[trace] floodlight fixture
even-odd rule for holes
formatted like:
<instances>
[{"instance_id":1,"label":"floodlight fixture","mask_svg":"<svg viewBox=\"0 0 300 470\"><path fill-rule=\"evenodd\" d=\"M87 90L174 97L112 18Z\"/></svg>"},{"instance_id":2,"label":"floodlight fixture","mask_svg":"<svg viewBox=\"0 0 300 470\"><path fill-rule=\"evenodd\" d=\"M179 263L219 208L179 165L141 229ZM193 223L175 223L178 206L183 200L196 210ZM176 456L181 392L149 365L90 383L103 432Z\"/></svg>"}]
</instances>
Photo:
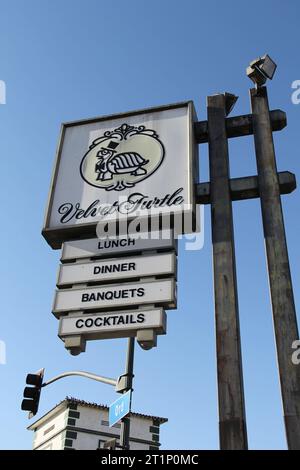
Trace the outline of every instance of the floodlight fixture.
<instances>
[{"instance_id":1,"label":"floodlight fixture","mask_svg":"<svg viewBox=\"0 0 300 470\"><path fill-rule=\"evenodd\" d=\"M262 86L266 83L267 79L272 79L277 67L276 63L272 60L268 54L264 54L266 55L252 61L246 70L247 76L255 83L256 87Z\"/></svg>"}]
</instances>

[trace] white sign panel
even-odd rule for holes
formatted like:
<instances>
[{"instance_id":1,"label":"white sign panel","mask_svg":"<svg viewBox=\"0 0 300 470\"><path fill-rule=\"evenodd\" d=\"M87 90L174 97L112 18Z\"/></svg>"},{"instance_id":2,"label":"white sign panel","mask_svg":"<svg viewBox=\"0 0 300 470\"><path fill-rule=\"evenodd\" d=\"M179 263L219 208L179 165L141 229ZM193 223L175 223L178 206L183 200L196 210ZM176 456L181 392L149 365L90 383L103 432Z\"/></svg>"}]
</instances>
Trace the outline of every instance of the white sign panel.
<instances>
[{"instance_id":1,"label":"white sign panel","mask_svg":"<svg viewBox=\"0 0 300 470\"><path fill-rule=\"evenodd\" d=\"M152 309L150 310L130 310L123 312L114 312L97 315L86 315L62 317L60 320L59 333L59 337L63 337L73 335L81 335L86 339L105 339L135 336L137 331L144 329L154 329L158 335L166 333L166 315L163 309Z\"/></svg>"},{"instance_id":2,"label":"white sign panel","mask_svg":"<svg viewBox=\"0 0 300 470\"><path fill-rule=\"evenodd\" d=\"M176 255L171 253L148 256L140 256L125 258L115 258L103 261L95 261L87 263L65 264L60 266L58 277L57 286L73 285L78 283L93 282L117 281L123 279L158 275L174 275L176 270Z\"/></svg>"},{"instance_id":3,"label":"white sign panel","mask_svg":"<svg viewBox=\"0 0 300 470\"><path fill-rule=\"evenodd\" d=\"M148 109L134 112L63 124L54 173L52 181L43 235L52 247L57 248L61 246L61 242L72 239L95 236L96 223L104 225L121 217L131 220L137 217L152 217L163 212L163 216L194 211L197 156L197 146L194 139L193 124L196 118L192 101L178 104Z\"/></svg>"},{"instance_id":4,"label":"white sign panel","mask_svg":"<svg viewBox=\"0 0 300 470\"><path fill-rule=\"evenodd\" d=\"M53 309L54 314L64 313L65 312L113 308L128 306L150 304L160 304L168 308L176 308L176 300L175 281L172 279L165 280L131 283L124 283L116 285L108 285L100 287L92 287L81 289L64 289L56 291Z\"/></svg>"},{"instance_id":5,"label":"white sign panel","mask_svg":"<svg viewBox=\"0 0 300 470\"><path fill-rule=\"evenodd\" d=\"M147 238L138 238L127 236L102 240L95 238L83 240L77 240L66 242L63 245L61 260L64 261L94 257L106 257L133 252L137 252L151 250L159 250L172 249L177 250L177 240L174 240L173 231L164 231L160 232L156 232L157 238L152 238L156 234L147 233Z\"/></svg>"}]
</instances>

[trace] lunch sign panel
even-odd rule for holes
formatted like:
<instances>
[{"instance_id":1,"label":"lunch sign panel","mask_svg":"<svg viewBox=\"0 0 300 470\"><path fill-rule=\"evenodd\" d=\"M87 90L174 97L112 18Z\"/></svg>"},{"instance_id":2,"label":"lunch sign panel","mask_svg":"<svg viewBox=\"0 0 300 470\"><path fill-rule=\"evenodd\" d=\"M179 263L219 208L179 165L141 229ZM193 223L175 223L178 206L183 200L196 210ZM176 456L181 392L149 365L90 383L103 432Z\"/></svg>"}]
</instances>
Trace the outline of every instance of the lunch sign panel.
<instances>
[{"instance_id":1,"label":"lunch sign panel","mask_svg":"<svg viewBox=\"0 0 300 470\"><path fill-rule=\"evenodd\" d=\"M88 282L98 282L117 281L123 279L138 277L159 275L163 276L170 275L174 276L176 269L176 255L172 253L161 254L148 256L140 256L125 258L115 258L103 261L94 261L87 263L64 264L60 266L57 283L58 287L62 286Z\"/></svg>"},{"instance_id":2,"label":"lunch sign panel","mask_svg":"<svg viewBox=\"0 0 300 470\"><path fill-rule=\"evenodd\" d=\"M166 330L166 314L162 308L143 310L131 310L120 312L118 311L114 312L88 315L68 316L60 318L59 331L58 335L61 339L67 336L81 335L88 340L118 338L125 337L136 336L136 332L142 329L151 329L155 330L156 334L165 334Z\"/></svg>"},{"instance_id":3,"label":"lunch sign panel","mask_svg":"<svg viewBox=\"0 0 300 470\"><path fill-rule=\"evenodd\" d=\"M145 218L168 217L172 214L180 217L184 213L195 213L195 187L197 176L197 147L194 136L193 127L196 117L193 102L182 103L63 124L61 131L42 235L53 248L60 248L62 242L73 239L95 237L97 224L104 226L119 219L129 222L137 217Z\"/></svg>"},{"instance_id":4,"label":"lunch sign panel","mask_svg":"<svg viewBox=\"0 0 300 470\"><path fill-rule=\"evenodd\" d=\"M176 308L176 283L174 279L153 281L125 283L96 287L65 289L57 290L55 296L53 308L53 312L57 317L61 313L65 313L74 311L78 311L113 308L121 308L125 306L129 306L151 304L159 304L167 308Z\"/></svg>"},{"instance_id":5,"label":"lunch sign panel","mask_svg":"<svg viewBox=\"0 0 300 470\"><path fill-rule=\"evenodd\" d=\"M172 250L177 251L177 241L172 230L164 230L160 232L156 232L156 231L133 236L123 236L107 239L101 239L95 238L80 240L74 240L63 243L61 262L72 260L95 257L110 257L115 255L131 253L132 252L143 252L151 250Z\"/></svg>"}]
</instances>

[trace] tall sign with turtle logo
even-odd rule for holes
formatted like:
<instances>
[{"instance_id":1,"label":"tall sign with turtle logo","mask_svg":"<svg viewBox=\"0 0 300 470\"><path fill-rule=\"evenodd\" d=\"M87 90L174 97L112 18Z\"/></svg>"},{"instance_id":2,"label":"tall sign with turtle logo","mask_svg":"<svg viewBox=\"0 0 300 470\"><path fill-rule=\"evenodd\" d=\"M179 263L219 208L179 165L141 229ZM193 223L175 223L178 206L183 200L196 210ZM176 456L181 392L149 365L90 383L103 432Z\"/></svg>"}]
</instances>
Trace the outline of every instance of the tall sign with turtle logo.
<instances>
[{"instance_id":1,"label":"tall sign with turtle logo","mask_svg":"<svg viewBox=\"0 0 300 470\"><path fill-rule=\"evenodd\" d=\"M154 130L148 129L144 126L131 126L125 123L112 131L107 131L101 136L95 139L82 159L80 167L80 173L83 179L89 184L95 187L104 189L107 191L121 191L127 188L131 188L141 181L151 176L159 167L162 163L165 155L164 147L157 134Z\"/></svg>"}]
</instances>

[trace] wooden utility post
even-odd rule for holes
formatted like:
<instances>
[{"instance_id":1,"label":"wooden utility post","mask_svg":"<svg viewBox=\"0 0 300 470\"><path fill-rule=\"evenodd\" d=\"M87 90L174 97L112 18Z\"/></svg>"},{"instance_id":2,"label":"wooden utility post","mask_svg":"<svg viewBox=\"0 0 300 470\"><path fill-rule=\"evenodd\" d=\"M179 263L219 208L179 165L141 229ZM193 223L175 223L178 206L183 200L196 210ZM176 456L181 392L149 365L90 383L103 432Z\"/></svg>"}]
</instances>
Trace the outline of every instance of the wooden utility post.
<instances>
[{"instance_id":1,"label":"wooden utility post","mask_svg":"<svg viewBox=\"0 0 300 470\"><path fill-rule=\"evenodd\" d=\"M207 106L208 120L195 122L195 136L197 143L209 143L210 181L197 184L196 199L198 204L211 204L216 329L220 444L221 449L247 449L247 436L243 384L241 349L233 230L232 201L260 198L261 202L271 293L280 380L282 394L288 449L300 449L300 367L292 363L292 343L299 338L281 204L280 194L288 194L296 189L296 176L289 171L277 173L272 133L283 129L286 125L286 114L280 110L269 110L266 87L259 87L250 91L252 114L232 117L227 117L230 101L237 99L228 93L209 96ZM254 134L258 175L230 179L229 171L228 138L240 137Z\"/></svg>"},{"instance_id":2,"label":"wooden utility post","mask_svg":"<svg viewBox=\"0 0 300 470\"><path fill-rule=\"evenodd\" d=\"M210 192L213 254L216 332L217 350L219 421L220 443L221 449L247 449L247 438L243 383L238 304L236 274L234 242L232 208L230 189L228 151L228 145L226 133L226 95L221 94L208 97L207 105L208 123L208 134L210 173Z\"/></svg>"},{"instance_id":3,"label":"wooden utility post","mask_svg":"<svg viewBox=\"0 0 300 470\"><path fill-rule=\"evenodd\" d=\"M288 448L292 450L300 450L300 366L292 363L292 343L299 338L289 262L281 203L279 183L277 171L266 86L255 89L251 89L250 94L253 118L253 125L258 175L258 184L261 206L268 267L277 353L278 364Z\"/></svg>"}]
</instances>

